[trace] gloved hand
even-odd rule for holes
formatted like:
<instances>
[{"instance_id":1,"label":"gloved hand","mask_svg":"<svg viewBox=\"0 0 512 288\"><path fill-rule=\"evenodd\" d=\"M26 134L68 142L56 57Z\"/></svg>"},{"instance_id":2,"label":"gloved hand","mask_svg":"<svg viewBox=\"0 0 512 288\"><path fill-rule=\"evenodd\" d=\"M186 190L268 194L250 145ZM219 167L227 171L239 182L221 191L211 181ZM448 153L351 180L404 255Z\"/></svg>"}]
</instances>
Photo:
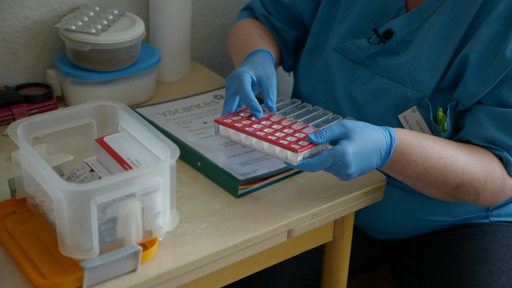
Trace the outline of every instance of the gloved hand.
<instances>
[{"instance_id":1,"label":"gloved hand","mask_svg":"<svg viewBox=\"0 0 512 288\"><path fill-rule=\"evenodd\" d=\"M222 115L231 113L239 109L245 104L254 116L258 119L263 117L263 111L255 96L261 91L266 109L270 112L275 112L276 107L277 89L277 78L274 63L274 58L270 51L263 49L256 49L248 54L244 59L241 65L228 76L226 82L226 98L224 104Z\"/></svg>"},{"instance_id":2,"label":"gloved hand","mask_svg":"<svg viewBox=\"0 0 512 288\"><path fill-rule=\"evenodd\" d=\"M296 165L286 164L290 167L309 172L313 172L324 170L333 174L342 180L349 180L378 168L382 167L387 164L394 150L396 142L396 138L393 128L377 126L364 122L346 119L309 135L308 139L311 143L318 144L328 143L335 140L339 141L336 145L314 157L307 159Z\"/></svg>"}]
</instances>

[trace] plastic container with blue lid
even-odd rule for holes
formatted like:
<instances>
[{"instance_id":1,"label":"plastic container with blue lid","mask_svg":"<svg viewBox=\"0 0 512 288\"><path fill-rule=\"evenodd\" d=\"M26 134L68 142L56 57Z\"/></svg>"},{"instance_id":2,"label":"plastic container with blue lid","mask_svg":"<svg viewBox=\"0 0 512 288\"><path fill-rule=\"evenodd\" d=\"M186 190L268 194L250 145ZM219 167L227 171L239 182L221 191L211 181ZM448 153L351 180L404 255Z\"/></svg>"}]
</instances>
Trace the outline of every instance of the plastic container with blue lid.
<instances>
[{"instance_id":1,"label":"plastic container with blue lid","mask_svg":"<svg viewBox=\"0 0 512 288\"><path fill-rule=\"evenodd\" d=\"M54 64L59 76L59 80L63 93L67 105L74 105L95 100L112 100L121 102L128 105L134 105L150 99L153 95L157 80L158 68L161 59L160 52L156 47L143 41L138 59L130 66L124 69L113 71L96 71L84 69L77 66L70 61L67 55L63 53L57 57Z\"/></svg>"}]
</instances>

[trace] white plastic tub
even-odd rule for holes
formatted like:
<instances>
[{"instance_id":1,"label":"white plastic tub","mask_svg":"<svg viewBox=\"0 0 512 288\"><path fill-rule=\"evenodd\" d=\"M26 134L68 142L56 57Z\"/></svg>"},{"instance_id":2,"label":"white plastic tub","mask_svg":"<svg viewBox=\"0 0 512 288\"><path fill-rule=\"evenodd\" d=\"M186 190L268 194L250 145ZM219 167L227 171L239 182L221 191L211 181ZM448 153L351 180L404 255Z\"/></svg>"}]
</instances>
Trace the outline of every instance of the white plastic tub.
<instances>
[{"instance_id":1,"label":"white plastic tub","mask_svg":"<svg viewBox=\"0 0 512 288\"><path fill-rule=\"evenodd\" d=\"M140 55L136 62L128 68L120 70L107 72L102 72L86 70L74 65L64 53L59 56L55 62L55 68L58 72L59 80L67 105L74 105L96 100L114 100L129 105L137 104L149 99L153 96L157 80L158 70L161 57L158 49L150 44L143 43L141 49Z\"/></svg>"},{"instance_id":2,"label":"white plastic tub","mask_svg":"<svg viewBox=\"0 0 512 288\"><path fill-rule=\"evenodd\" d=\"M46 218L55 228L61 253L66 256L77 259L87 259L96 257L101 254L128 245L137 244L130 242L150 239L154 237L162 238L179 223L179 218L176 206L176 161L179 155L179 148L125 105L114 101L97 101L61 109L16 121L8 127L8 133L18 146L19 150L13 154L13 165L18 197L26 197L31 207ZM159 160L149 165L109 176L89 183L73 183L65 181L61 176L79 165L85 159L94 156L94 139L122 130L130 134L156 155Z\"/></svg>"}]
</instances>

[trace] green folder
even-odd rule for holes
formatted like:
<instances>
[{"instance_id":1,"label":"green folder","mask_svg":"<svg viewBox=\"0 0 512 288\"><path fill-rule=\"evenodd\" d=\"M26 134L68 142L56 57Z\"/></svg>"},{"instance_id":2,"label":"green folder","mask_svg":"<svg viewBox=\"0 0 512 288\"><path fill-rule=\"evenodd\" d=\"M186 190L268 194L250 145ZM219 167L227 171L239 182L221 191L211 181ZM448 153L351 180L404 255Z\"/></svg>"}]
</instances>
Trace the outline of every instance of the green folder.
<instances>
[{"instance_id":1,"label":"green folder","mask_svg":"<svg viewBox=\"0 0 512 288\"><path fill-rule=\"evenodd\" d=\"M300 172L286 166L280 161L260 152L215 135L214 129L214 119L220 116L225 94L224 87L210 91L170 101L135 108L135 111L160 131L180 148L180 159L188 164L236 198L247 195Z\"/></svg>"}]
</instances>

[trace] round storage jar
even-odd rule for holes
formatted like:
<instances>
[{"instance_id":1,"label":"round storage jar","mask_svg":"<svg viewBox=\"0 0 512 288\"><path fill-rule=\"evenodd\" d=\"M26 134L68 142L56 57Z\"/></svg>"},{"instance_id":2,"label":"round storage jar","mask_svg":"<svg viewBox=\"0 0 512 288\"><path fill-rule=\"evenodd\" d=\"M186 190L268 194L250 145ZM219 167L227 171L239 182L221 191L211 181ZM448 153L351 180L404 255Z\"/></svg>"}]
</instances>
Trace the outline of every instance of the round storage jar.
<instances>
[{"instance_id":1,"label":"round storage jar","mask_svg":"<svg viewBox=\"0 0 512 288\"><path fill-rule=\"evenodd\" d=\"M133 64L138 57L140 50L141 43L145 35L145 29L144 22L138 16L126 11L111 27L98 35L72 31L61 28L59 32L60 37L64 40L66 53L71 61L78 66L87 69L98 71L113 71L125 68Z\"/></svg>"},{"instance_id":2,"label":"round storage jar","mask_svg":"<svg viewBox=\"0 0 512 288\"><path fill-rule=\"evenodd\" d=\"M139 57L134 64L125 69L114 71L102 72L83 69L73 64L64 52L55 59L55 68L58 73L60 83L63 93L67 105L74 105L95 100L115 100L129 105L133 105L142 102L151 98L154 92L157 80L158 68L161 59L159 50L155 47L147 43L143 42L141 46Z\"/></svg>"}]
</instances>

